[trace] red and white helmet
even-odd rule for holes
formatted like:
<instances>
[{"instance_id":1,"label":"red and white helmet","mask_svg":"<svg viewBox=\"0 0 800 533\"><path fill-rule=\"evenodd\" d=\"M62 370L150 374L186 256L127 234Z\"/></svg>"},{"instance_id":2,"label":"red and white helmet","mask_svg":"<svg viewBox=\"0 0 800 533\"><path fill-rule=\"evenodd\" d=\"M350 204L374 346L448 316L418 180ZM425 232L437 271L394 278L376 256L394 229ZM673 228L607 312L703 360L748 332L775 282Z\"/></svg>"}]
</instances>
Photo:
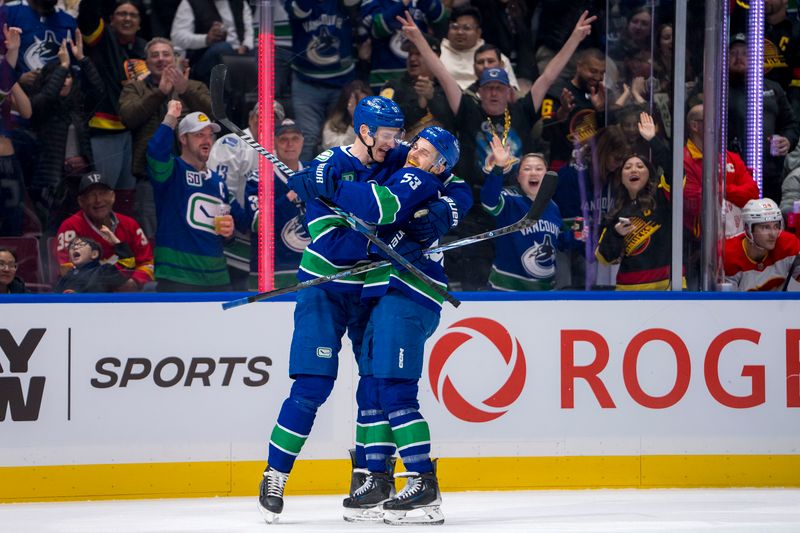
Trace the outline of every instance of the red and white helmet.
<instances>
[{"instance_id":1,"label":"red and white helmet","mask_svg":"<svg viewBox=\"0 0 800 533\"><path fill-rule=\"evenodd\" d=\"M742 221L744 225L746 238L753 241L752 230L752 226L755 224L770 222L780 222L782 230L783 228L783 216L779 207L772 199L766 198L749 200L742 209Z\"/></svg>"}]
</instances>

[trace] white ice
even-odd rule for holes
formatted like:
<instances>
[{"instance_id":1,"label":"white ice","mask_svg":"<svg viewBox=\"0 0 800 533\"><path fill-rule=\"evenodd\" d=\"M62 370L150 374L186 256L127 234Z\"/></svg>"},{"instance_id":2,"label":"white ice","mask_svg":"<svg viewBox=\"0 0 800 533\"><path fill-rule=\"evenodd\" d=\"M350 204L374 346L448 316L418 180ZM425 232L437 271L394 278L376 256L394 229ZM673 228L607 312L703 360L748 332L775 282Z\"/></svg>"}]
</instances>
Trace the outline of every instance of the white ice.
<instances>
[{"instance_id":1,"label":"white ice","mask_svg":"<svg viewBox=\"0 0 800 533\"><path fill-rule=\"evenodd\" d=\"M399 528L413 532L435 531L482 532L490 531L506 533L527 532L740 532L745 533L800 532L800 489L663 489L627 490L596 490L444 493L442 509L446 518L444 526L407 526ZM380 524L348 523L341 519L341 496L287 496L284 511L277 524L267 525L257 510L255 497L4 504L0 506L0 532L11 533L244 533L278 530L284 532L341 532L356 533L398 531L397 527Z\"/></svg>"}]
</instances>

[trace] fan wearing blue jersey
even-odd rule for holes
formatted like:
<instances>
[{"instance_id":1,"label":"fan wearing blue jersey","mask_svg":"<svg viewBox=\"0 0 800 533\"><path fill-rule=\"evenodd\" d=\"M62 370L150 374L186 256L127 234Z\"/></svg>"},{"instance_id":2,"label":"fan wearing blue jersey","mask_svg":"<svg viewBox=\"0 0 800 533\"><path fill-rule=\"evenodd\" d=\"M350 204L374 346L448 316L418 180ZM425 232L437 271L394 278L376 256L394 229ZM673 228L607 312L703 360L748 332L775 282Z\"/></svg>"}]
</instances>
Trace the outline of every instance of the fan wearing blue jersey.
<instances>
[{"instance_id":1,"label":"fan wearing blue jersey","mask_svg":"<svg viewBox=\"0 0 800 533\"><path fill-rule=\"evenodd\" d=\"M268 523L274 521L283 510L283 490L295 461L311 431L317 411L330 394L337 375L341 338L347 332L358 362L370 308L361 298L364 275L348 277L298 292L294 316L296 325L290 351L289 374L294 381L289 395L282 406L270 438L268 464L260 489L259 507ZM308 168L289 177L289 185L306 203L306 221L312 241L303 252L298 277L301 281L325 276L347 270L360 263L369 261L369 242L364 235L352 229L343 217L336 215L314 198L319 195L312 190L302 177L320 174L331 187L343 182L383 182L404 163L406 150L396 149L404 119L398 105L384 97L367 97L358 102L354 115L354 128L358 137L353 145L339 147L322 152ZM433 235L436 239L459 220L459 211L469 209L469 188L456 178L448 180L447 190L456 200L437 200L429 206L429 215L416 220L412 229L415 235ZM367 467L362 447L359 466ZM398 150L404 158L394 155Z\"/></svg>"},{"instance_id":2,"label":"fan wearing blue jersey","mask_svg":"<svg viewBox=\"0 0 800 533\"><path fill-rule=\"evenodd\" d=\"M489 278L490 285L496 290L513 291L527 291L552 290L555 286L556 262L556 250L563 250L571 246L578 246L584 238L576 239L574 232L581 229L578 223L574 224L566 231L562 231L563 222L558 206L551 200L536 224L519 231L498 238L494 241L495 253ZM530 209L547 170L547 163L542 154L530 153L523 156L521 162L512 156L510 146L504 146L500 138L494 133L490 144L492 152L484 169L485 181L480 194L483 209L495 218L497 226L505 226L523 218ZM519 166L515 186L503 187L504 176L518 162Z\"/></svg>"},{"instance_id":3,"label":"fan wearing blue jersey","mask_svg":"<svg viewBox=\"0 0 800 533\"><path fill-rule=\"evenodd\" d=\"M157 290L164 292L222 291L230 290L230 280L223 251L224 240L233 236L234 224L241 229L246 227L245 212L229 191L225 182L217 173L208 169L206 165L214 139L214 134L221 129L202 112L189 113L177 124L183 107L179 100L170 100L166 115L147 145L147 171L153 186L158 220L154 255ZM174 129L177 125L181 151L180 157L173 155ZM229 207L230 215L221 209Z\"/></svg>"}]
</instances>

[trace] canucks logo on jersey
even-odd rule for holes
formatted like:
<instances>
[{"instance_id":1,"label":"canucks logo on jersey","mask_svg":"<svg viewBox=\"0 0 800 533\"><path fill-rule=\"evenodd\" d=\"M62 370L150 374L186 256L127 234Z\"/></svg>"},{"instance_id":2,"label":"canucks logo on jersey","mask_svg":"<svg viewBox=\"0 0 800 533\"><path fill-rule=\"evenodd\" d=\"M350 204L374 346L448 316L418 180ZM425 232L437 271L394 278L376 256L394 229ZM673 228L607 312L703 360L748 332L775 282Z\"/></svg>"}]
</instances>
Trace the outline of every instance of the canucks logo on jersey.
<instances>
[{"instance_id":1,"label":"canucks logo on jersey","mask_svg":"<svg viewBox=\"0 0 800 533\"><path fill-rule=\"evenodd\" d=\"M523 253L521 260L524 270L531 276L538 279L547 278L555 275L555 248L553 245L551 235L546 234L542 243L537 242Z\"/></svg>"}]
</instances>

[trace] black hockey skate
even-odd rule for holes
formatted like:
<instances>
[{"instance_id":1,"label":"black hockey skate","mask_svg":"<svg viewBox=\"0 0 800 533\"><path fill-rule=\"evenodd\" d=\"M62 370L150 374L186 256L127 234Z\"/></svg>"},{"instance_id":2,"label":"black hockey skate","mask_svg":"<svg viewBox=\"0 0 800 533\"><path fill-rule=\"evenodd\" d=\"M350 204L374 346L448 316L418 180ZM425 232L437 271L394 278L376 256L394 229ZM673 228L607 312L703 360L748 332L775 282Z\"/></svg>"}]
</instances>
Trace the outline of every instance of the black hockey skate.
<instances>
[{"instance_id":1,"label":"black hockey skate","mask_svg":"<svg viewBox=\"0 0 800 533\"><path fill-rule=\"evenodd\" d=\"M389 473L371 473L366 476L365 482L349 497L344 499L343 504L344 508L344 519L349 522L364 521L377 521L382 519L383 515L382 504L395 495L394 479Z\"/></svg>"},{"instance_id":2,"label":"black hockey skate","mask_svg":"<svg viewBox=\"0 0 800 533\"><path fill-rule=\"evenodd\" d=\"M381 507L382 503L395 495L394 473L396 458L391 456L386 463L388 474L378 473L371 475L368 469L356 468L355 449L350 449L352 469L349 497L343 500L344 512L343 517L347 522L366 521L378 521L382 519L383 511Z\"/></svg>"},{"instance_id":3,"label":"black hockey skate","mask_svg":"<svg viewBox=\"0 0 800 533\"><path fill-rule=\"evenodd\" d=\"M356 450L352 448L348 450L350 455L352 468L349 495L353 496L356 490L363 485L368 474L368 469L356 468Z\"/></svg>"},{"instance_id":4,"label":"black hockey skate","mask_svg":"<svg viewBox=\"0 0 800 533\"><path fill-rule=\"evenodd\" d=\"M283 498L284 488L289 475L278 471L269 466L264 473L260 486L258 507L266 522L272 524L278 520L278 515L282 512L283 506Z\"/></svg>"},{"instance_id":5,"label":"black hockey skate","mask_svg":"<svg viewBox=\"0 0 800 533\"><path fill-rule=\"evenodd\" d=\"M383 504L384 516L384 523L391 525L439 525L444 523L444 516L440 509L441 499L435 468L433 472L425 473L410 472L400 473L395 477L407 477L406 486L395 497L390 499Z\"/></svg>"}]
</instances>

